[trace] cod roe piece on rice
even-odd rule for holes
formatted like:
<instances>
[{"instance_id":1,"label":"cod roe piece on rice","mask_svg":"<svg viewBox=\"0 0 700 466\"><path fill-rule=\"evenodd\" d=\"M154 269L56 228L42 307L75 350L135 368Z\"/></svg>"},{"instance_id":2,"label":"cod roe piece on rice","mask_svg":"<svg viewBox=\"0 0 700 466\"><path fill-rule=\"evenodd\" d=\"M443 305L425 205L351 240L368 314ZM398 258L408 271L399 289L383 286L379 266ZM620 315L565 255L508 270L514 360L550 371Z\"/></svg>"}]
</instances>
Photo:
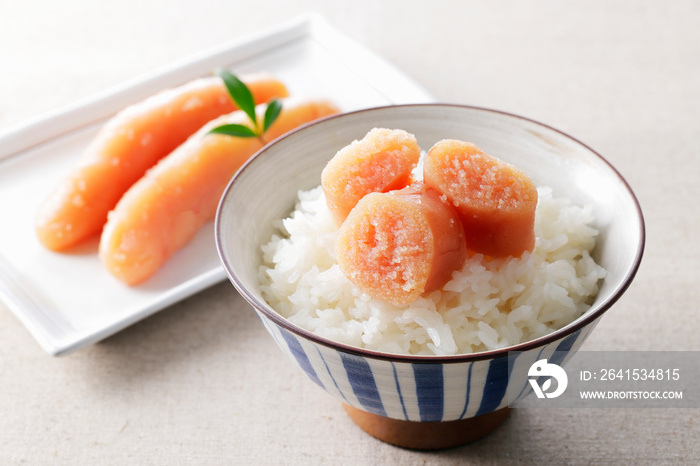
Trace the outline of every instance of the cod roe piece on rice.
<instances>
[{"instance_id":1,"label":"cod roe piece on rice","mask_svg":"<svg viewBox=\"0 0 700 466\"><path fill-rule=\"evenodd\" d=\"M328 206L337 224L340 225L360 199L367 194L374 192L384 192L402 188L408 185L411 179L411 172L420 159L420 149L414 136L404 130L396 129L374 128L366 134L363 139L355 141L341 149L329 162L322 172L322 185Z\"/></svg>"},{"instance_id":2,"label":"cod roe piece on rice","mask_svg":"<svg viewBox=\"0 0 700 466\"><path fill-rule=\"evenodd\" d=\"M520 256L524 251L532 251L535 243L534 223L538 197L536 186L524 172L501 160L485 153L474 144L456 140L443 140L434 145L425 157L423 175L426 186L437 190L457 209L464 226L467 246L472 251L494 257Z\"/></svg>"},{"instance_id":3,"label":"cod roe piece on rice","mask_svg":"<svg viewBox=\"0 0 700 466\"><path fill-rule=\"evenodd\" d=\"M463 228L454 209L440 200L437 193L426 189L418 182L404 189L385 193L370 193L362 198L339 229L336 253L339 266L348 279L361 289L371 295L396 305L404 305L413 301L422 294L438 289L450 279L452 272L460 268L467 256Z\"/></svg>"}]
</instances>

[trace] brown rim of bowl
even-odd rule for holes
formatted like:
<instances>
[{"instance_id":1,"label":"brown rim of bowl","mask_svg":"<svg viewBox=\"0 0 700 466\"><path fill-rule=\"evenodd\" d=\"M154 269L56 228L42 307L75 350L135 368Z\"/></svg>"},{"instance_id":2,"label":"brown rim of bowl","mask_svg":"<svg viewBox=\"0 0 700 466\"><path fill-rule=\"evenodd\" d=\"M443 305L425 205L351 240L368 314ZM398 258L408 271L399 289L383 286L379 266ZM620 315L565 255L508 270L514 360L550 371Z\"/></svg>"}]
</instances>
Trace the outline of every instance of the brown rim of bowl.
<instances>
[{"instance_id":1,"label":"brown rim of bowl","mask_svg":"<svg viewBox=\"0 0 700 466\"><path fill-rule=\"evenodd\" d=\"M229 182L220 200L215 219L215 240L218 254L230 281L248 303L277 325L297 335L321 345L347 353L379 360L438 364L470 362L508 356L509 352L523 352L549 344L565 337L587 326L605 313L624 293L630 285L639 269L644 250L646 235L644 220L640 204L630 186L621 174L603 157L594 150L577 139L553 127L525 117L502 111L468 105L439 103L390 105L368 108L332 115L303 125L270 142L247 161ZM293 324L274 310L266 303L259 300L244 287L232 270L222 253L220 216L223 202L235 181L261 153L290 135L332 119L340 118L346 115L368 112L397 107L437 107L461 108L497 114L526 121L558 133L585 148L606 164L624 186L634 202L639 220L640 240L632 266L618 288L614 291L610 297L589 314L547 335L515 345L500 349L467 354L439 356L423 355L410 355L386 353L339 343L312 333Z\"/></svg>"}]
</instances>

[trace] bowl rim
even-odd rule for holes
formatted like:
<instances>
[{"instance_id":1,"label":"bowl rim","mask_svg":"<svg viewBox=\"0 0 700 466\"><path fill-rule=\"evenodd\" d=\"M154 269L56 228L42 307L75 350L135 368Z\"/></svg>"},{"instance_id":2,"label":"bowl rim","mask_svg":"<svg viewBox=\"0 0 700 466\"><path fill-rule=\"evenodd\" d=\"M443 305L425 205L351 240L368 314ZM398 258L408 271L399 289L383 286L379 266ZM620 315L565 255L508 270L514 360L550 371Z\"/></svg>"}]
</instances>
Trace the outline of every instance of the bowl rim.
<instances>
[{"instance_id":1,"label":"bowl rim","mask_svg":"<svg viewBox=\"0 0 700 466\"><path fill-rule=\"evenodd\" d=\"M507 357L512 352L520 353L542 347L571 335L592 323L612 307L628 289L639 269L643 255L646 241L646 228L641 206L630 185L616 168L594 149L570 135L551 126L523 116L500 110L470 105L437 102L433 103L400 104L371 107L331 115L300 126L268 143L251 157L237 172L228 183L220 199L215 216L215 241L218 254L229 280L245 300L260 314L282 328L312 342L335 350L354 355L378 360L427 364L446 364L472 362ZM524 121L553 131L588 150L591 154L600 159L622 184L630 196L636 209L640 236L632 265L618 287L612 293L609 298L592 311L578 318L569 324L553 332L525 342L499 349L465 354L449 355L414 355L387 353L358 347L342 343L317 335L294 324L273 309L267 303L262 302L247 289L233 271L224 253L221 225L222 211L232 187L254 161L272 147L281 143L292 135L331 120L346 118L351 115L400 108L419 108L422 107L437 107L463 109L494 114Z\"/></svg>"}]
</instances>

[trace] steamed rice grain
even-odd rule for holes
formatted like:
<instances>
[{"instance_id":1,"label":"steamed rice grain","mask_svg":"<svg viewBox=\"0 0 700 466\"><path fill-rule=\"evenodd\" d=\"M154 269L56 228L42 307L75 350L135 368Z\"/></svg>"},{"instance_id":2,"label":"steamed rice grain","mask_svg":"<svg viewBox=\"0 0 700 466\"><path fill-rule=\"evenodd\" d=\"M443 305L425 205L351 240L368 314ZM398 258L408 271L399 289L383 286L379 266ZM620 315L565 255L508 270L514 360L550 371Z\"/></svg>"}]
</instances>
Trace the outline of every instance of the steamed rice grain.
<instances>
[{"instance_id":1,"label":"steamed rice grain","mask_svg":"<svg viewBox=\"0 0 700 466\"><path fill-rule=\"evenodd\" d=\"M487 259L481 254L473 254L443 287L404 306L395 306L363 293L344 276L334 258L336 228L326 205L321 187L301 192L294 212L276 226L279 230L263 248L263 263L258 274L263 295L271 306L291 322L322 337L353 346L390 353L422 355L453 355L505 348L548 334L570 323L587 310L606 271L591 258L598 232L593 226L593 215L590 206L580 207L563 198L554 197L550 188L538 188L539 199L535 219L536 244L532 253L525 252L520 258Z\"/></svg>"}]
</instances>

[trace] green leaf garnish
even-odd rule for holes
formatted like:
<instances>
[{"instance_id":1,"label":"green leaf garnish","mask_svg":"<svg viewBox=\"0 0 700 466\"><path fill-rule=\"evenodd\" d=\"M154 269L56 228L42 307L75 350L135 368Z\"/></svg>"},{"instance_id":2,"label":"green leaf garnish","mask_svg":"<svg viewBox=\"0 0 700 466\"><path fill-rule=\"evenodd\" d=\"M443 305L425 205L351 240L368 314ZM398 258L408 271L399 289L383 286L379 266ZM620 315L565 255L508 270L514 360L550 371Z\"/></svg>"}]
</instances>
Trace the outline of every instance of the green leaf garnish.
<instances>
[{"instance_id":1,"label":"green leaf garnish","mask_svg":"<svg viewBox=\"0 0 700 466\"><path fill-rule=\"evenodd\" d=\"M252 128L244 125L236 124L227 124L219 126L211 130L210 133L221 134L238 137L258 137L263 143L262 136L264 133L274 122L280 114L282 107L281 101L277 99L272 100L268 105L263 118L263 121L259 123L255 108L255 104L254 99L250 90L243 82L230 72L224 69L217 69L213 72L223 80L229 95L232 100L248 117L252 124Z\"/></svg>"},{"instance_id":2,"label":"green leaf garnish","mask_svg":"<svg viewBox=\"0 0 700 466\"><path fill-rule=\"evenodd\" d=\"M217 127L211 130L210 133L221 134L238 137L256 137L258 136L256 132L250 128L244 125L234 124L226 124Z\"/></svg>"},{"instance_id":3,"label":"green leaf garnish","mask_svg":"<svg viewBox=\"0 0 700 466\"><path fill-rule=\"evenodd\" d=\"M280 113L282 108L282 102L278 99L273 99L268 105L264 117L263 132L267 130L272 124L276 120Z\"/></svg>"},{"instance_id":4,"label":"green leaf garnish","mask_svg":"<svg viewBox=\"0 0 700 466\"><path fill-rule=\"evenodd\" d=\"M256 123L255 104L252 94L246 85L235 76L226 70L222 69L218 69L214 71L224 82L229 94L231 98L238 107L245 112L252 121Z\"/></svg>"}]
</instances>

